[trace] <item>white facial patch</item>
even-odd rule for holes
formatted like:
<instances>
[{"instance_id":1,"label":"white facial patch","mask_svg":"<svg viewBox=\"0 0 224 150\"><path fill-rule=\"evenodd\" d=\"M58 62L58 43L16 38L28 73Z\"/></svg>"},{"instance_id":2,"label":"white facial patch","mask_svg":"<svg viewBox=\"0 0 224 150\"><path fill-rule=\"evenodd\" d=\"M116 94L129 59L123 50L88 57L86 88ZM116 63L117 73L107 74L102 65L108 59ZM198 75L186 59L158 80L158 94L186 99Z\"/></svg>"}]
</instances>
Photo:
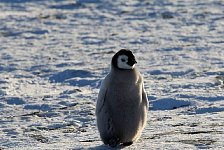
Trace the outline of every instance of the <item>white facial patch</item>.
<instances>
[{"instance_id":1,"label":"white facial patch","mask_svg":"<svg viewBox=\"0 0 224 150\"><path fill-rule=\"evenodd\" d=\"M132 69L135 67L135 63L133 66L131 66L127 64L128 62L128 56L124 55L120 55L119 57L118 55L117 64L118 68L123 69Z\"/></svg>"}]
</instances>

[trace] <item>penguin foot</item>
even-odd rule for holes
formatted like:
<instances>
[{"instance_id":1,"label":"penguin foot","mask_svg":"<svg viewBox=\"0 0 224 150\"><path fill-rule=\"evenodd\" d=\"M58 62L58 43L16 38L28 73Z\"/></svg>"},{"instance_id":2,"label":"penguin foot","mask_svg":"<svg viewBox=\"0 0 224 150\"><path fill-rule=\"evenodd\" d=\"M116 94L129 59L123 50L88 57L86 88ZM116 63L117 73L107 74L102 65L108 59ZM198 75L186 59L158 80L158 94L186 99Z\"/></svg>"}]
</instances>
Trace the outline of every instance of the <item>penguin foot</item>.
<instances>
[{"instance_id":1,"label":"penguin foot","mask_svg":"<svg viewBox=\"0 0 224 150\"><path fill-rule=\"evenodd\" d=\"M133 142L126 142L121 145L125 146L129 146L133 144Z\"/></svg>"},{"instance_id":2,"label":"penguin foot","mask_svg":"<svg viewBox=\"0 0 224 150\"><path fill-rule=\"evenodd\" d=\"M120 142L119 138L111 138L108 143L110 147L114 147L113 148L117 146Z\"/></svg>"}]
</instances>

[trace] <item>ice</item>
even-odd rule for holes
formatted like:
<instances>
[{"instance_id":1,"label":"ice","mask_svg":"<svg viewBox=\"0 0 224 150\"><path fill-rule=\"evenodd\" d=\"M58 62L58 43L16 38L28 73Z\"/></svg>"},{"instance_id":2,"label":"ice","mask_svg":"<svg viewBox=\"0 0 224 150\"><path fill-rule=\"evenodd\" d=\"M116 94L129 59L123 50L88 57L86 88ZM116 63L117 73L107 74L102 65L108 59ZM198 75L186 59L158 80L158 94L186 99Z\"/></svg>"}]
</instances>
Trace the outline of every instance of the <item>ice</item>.
<instances>
[{"instance_id":1,"label":"ice","mask_svg":"<svg viewBox=\"0 0 224 150\"><path fill-rule=\"evenodd\" d=\"M95 105L101 81L109 71L111 59L115 52L123 48L128 48L132 50L138 62L137 66L144 77L144 82L150 105L147 125L139 141L123 149L223 149L224 145L224 97L223 93L224 57L224 48L223 14L224 2L220 0L195 1L191 0L186 1L180 0L153 0L149 1L143 0L126 1L110 0L82 0L70 1L50 0L46 1L28 0L0 0L0 144L0 149L99 149L110 149L102 143L96 127L95 114Z\"/></svg>"}]
</instances>

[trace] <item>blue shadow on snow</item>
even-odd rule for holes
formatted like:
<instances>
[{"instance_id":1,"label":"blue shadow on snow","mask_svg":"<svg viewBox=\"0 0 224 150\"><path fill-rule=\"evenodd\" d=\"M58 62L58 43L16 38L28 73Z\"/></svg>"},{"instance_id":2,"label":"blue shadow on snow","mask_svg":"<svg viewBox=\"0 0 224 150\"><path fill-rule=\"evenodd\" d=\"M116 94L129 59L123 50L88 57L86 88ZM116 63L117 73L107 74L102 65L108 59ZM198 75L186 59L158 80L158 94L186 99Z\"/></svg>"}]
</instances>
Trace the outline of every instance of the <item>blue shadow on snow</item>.
<instances>
[{"instance_id":1,"label":"blue shadow on snow","mask_svg":"<svg viewBox=\"0 0 224 150\"><path fill-rule=\"evenodd\" d=\"M196 114L200 114L209 113L215 113L224 111L224 108L220 107L222 108L215 107L212 107L208 108L200 108L196 110Z\"/></svg>"},{"instance_id":2,"label":"blue shadow on snow","mask_svg":"<svg viewBox=\"0 0 224 150\"><path fill-rule=\"evenodd\" d=\"M150 103L152 106L153 107L149 109L154 110L171 110L183 107L187 107L191 105L191 103L189 101L179 100L174 99L170 98L162 98L164 99L160 99L150 102Z\"/></svg>"},{"instance_id":3,"label":"blue shadow on snow","mask_svg":"<svg viewBox=\"0 0 224 150\"><path fill-rule=\"evenodd\" d=\"M91 72L83 70L72 70L68 69L53 75L49 78L50 82L63 83L69 83L70 85L77 86L83 86L92 85L98 81L95 77L97 77L91 73Z\"/></svg>"}]
</instances>

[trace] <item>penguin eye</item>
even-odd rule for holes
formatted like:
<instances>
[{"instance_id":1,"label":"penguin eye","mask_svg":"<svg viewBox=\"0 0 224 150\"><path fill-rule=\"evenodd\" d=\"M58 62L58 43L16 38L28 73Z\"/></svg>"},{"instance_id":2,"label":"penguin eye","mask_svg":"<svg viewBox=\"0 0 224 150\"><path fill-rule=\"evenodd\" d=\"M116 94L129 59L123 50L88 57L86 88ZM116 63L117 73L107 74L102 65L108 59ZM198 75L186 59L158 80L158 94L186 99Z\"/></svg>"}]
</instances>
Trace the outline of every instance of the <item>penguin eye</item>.
<instances>
[{"instance_id":1,"label":"penguin eye","mask_svg":"<svg viewBox=\"0 0 224 150\"><path fill-rule=\"evenodd\" d=\"M125 59L122 58L121 61L124 62L125 62Z\"/></svg>"}]
</instances>

